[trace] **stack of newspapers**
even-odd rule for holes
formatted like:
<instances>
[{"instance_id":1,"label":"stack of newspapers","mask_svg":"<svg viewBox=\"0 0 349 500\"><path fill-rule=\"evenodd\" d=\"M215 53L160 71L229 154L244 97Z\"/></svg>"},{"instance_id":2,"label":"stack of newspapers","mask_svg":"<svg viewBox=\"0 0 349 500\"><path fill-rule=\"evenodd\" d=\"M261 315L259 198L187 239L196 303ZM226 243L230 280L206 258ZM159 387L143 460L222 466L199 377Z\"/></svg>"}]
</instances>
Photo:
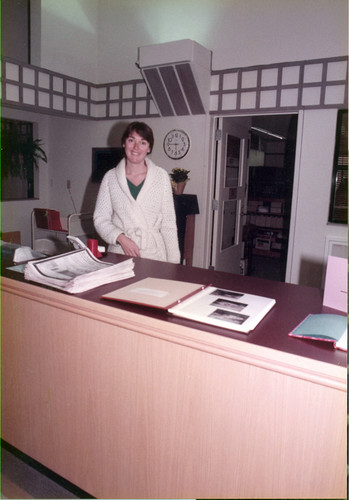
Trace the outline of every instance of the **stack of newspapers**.
<instances>
[{"instance_id":1,"label":"stack of newspapers","mask_svg":"<svg viewBox=\"0 0 349 500\"><path fill-rule=\"evenodd\" d=\"M31 261L27 263L24 272L25 279L33 281L62 290L69 293L80 293L93 288L106 284L130 278L134 276L134 262L132 258L126 260L116 264L100 261L93 255L89 249L85 248L50 257L44 259Z\"/></svg>"}]
</instances>

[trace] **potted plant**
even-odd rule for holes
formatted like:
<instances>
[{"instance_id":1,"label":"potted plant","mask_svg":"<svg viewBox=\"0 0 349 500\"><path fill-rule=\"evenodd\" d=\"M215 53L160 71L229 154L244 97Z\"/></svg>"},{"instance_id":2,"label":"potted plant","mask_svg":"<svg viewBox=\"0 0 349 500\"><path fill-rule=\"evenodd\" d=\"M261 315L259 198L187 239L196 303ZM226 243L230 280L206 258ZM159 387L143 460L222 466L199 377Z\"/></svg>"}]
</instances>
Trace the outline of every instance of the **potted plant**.
<instances>
[{"instance_id":1,"label":"potted plant","mask_svg":"<svg viewBox=\"0 0 349 500\"><path fill-rule=\"evenodd\" d=\"M174 192L174 194L182 194L184 190L186 184L188 180L190 180L188 175L190 171L185 169L179 168L173 168L169 175L170 175L172 187Z\"/></svg>"},{"instance_id":2,"label":"potted plant","mask_svg":"<svg viewBox=\"0 0 349 500\"><path fill-rule=\"evenodd\" d=\"M30 137L20 138L16 131L11 130L2 132L1 163L2 168L1 169L2 178L15 177L27 178L29 165L34 165L37 169L39 165L39 159L47 163L47 156L41 145L42 141L39 139L33 139Z\"/></svg>"},{"instance_id":3,"label":"potted plant","mask_svg":"<svg viewBox=\"0 0 349 500\"><path fill-rule=\"evenodd\" d=\"M34 197L34 167L38 169L40 160L47 163L47 157L45 152L42 147L42 141L39 139L33 139L32 123L3 118L1 120L1 182L2 200L21 199L29 199Z\"/></svg>"}]
</instances>

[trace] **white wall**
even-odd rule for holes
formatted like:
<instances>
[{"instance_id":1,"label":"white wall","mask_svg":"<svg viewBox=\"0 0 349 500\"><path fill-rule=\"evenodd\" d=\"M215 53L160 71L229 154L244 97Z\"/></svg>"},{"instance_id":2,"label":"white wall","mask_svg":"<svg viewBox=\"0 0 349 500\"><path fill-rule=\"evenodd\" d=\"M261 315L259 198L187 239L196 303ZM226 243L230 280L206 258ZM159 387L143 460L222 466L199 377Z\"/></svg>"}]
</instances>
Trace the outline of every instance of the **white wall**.
<instances>
[{"instance_id":1,"label":"white wall","mask_svg":"<svg viewBox=\"0 0 349 500\"><path fill-rule=\"evenodd\" d=\"M100 27L98 22L99 2L95 0L41 0L41 66L61 73L88 81L97 83L98 55L98 39Z\"/></svg>"},{"instance_id":2,"label":"white wall","mask_svg":"<svg viewBox=\"0 0 349 500\"><path fill-rule=\"evenodd\" d=\"M347 238L347 227L339 224L331 224L327 222L329 211L336 125L337 117L337 110L309 110L300 113L298 128L301 132L297 145L299 155L296 161L295 184L293 206L293 219L291 223L288 278L290 282L320 287L322 283L322 278L325 262L325 252L326 236Z\"/></svg>"},{"instance_id":3,"label":"white wall","mask_svg":"<svg viewBox=\"0 0 349 500\"><path fill-rule=\"evenodd\" d=\"M346 55L347 51L347 0L145 0L42 0L41 65L46 68L83 79L102 83L140 78L140 73L135 64L138 56L137 49L142 46L188 38L194 40L213 52L212 69L222 69L289 61Z\"/></svg>"},{"instance_id":4,"label":"white wall","mask_svg":"<svg viewBox=\"0 0 349 500\"><path fill-rule=\"evenodd\" d=\"M86 201L87 195L86 191L89 186L91 191L97 185L90 185L89 182L92 170L92 147L107 147L106 137L98 137L98 123L90 121L52 117L50 121L49 138L50 136L50 162L51 168L50 172L51 208L61 211L61 215L65 217L72 213L81 211L88 212L92 209ZM70 194L67 188L67 181L69 180L71 185ZM90 192L91 200L94 194Z\"/></svg>"}]
</instances>

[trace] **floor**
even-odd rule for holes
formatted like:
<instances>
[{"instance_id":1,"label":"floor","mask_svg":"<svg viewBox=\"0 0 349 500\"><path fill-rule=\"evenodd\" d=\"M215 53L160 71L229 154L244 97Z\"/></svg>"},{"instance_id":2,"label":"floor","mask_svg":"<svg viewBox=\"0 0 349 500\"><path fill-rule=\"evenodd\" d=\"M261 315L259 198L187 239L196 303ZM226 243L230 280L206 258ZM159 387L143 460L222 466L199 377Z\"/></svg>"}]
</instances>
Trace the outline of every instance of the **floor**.
<instances>
[{"instance_id":1,"label":"floor","mask_svg":"<svg viewBox=\"0 0 349 500\"><path fill-rule=\"evenodd\" d=\"M1 499L64 499L87 498L93 498L73 485L26 456L4 443L1 447Z\"/></svg>"},{"instance_id":2,"label":"floor","mask_svg":"<svg viewBox=\"0 0 349 500\"><path fill-rule=\"evenodd\" d=\"M261 256L253 255L249 264L248 276L250 276L277 281L285 282L285 266L281 259L274 258Z\"/></svg>"}]
</instances>

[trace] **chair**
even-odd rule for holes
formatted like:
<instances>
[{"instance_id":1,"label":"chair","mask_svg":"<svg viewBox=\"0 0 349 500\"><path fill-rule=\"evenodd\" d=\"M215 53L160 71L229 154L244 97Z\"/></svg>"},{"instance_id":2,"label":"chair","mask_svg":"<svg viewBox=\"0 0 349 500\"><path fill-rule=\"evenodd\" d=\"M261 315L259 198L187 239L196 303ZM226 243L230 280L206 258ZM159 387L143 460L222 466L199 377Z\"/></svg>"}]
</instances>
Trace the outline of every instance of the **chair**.
<instances>
[{"instance_id":1,"label":"chair","mask_svg":"<svg viewBox=\"0 0 349 500\"><path fill-rule=\"evenodd\" d=\"M31 226L32 224L32 248L47 255L54 255L72 250L72 244L67 240L67 236L76 236L86 244L88 238L98 239L94 227L92 213L76 213L70 214L67 218L67 229L63 228L62 220L59 211L50 209L40 208L35 208L32 213Z\"/></svg>"},{"instance_id":2,"label":"chair","mask_svg":"<svg viewBox=\"0 0 349 500\"><path fill-rule=\"evenodd\" d=\"M60 218L60 212L55 210L49 209L38 208L34 208L33 212L34 214L36 226L37 228L53 230L58 231L63 231L63 230Z\"/></svg>"},{"instance_id":3,"label":"chair","mask_svg":"<svg viewBox=\"0 0 349 500\"><path fill-rule=\"evenodd\" d=\"M46 255L53 255L65 252L71 249L67 240L67 230L63 229L60 216L60 212L55 210L43 208L34 208L31 215L31 230L32 248Z\"/></svg>"}]
</instances>

